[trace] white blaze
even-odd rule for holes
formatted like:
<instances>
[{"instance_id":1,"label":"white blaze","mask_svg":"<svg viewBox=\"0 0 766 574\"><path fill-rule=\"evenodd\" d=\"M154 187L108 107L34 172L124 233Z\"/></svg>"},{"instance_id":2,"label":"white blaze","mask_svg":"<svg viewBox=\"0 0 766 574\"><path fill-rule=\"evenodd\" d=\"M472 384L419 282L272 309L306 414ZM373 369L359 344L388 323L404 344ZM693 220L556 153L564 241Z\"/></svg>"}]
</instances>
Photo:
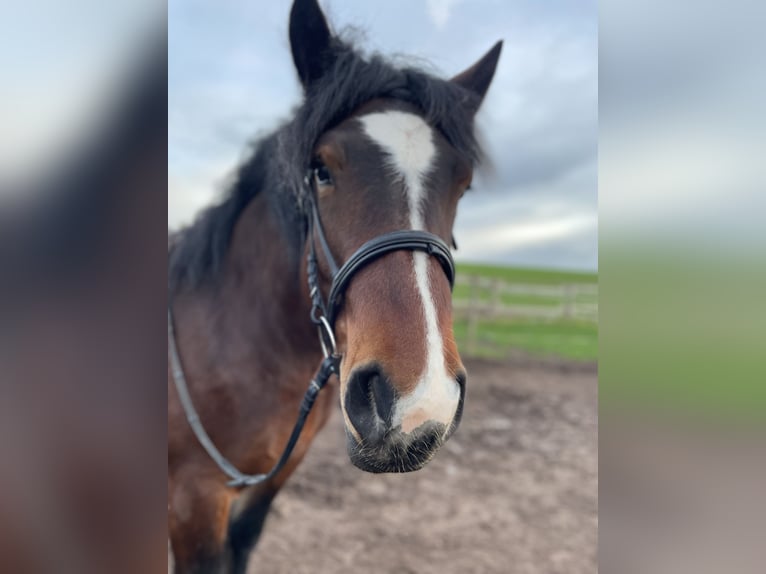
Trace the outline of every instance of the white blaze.
<instances>
[{"instance_id":1,"label":"white blaze","mask_svg":"<svg viewBox=\"0 0 766 574\"><path fill-rule=\"evenodd\" d=\"M426 350L427 354L425 368L414 390L408 395L399 399L395 407L393 419L393 426L401 426L403 432L409 433L429 421L439 422L449 427L456 413L460 393L458 384L446 369L442 339L438 324L437 314L429 282L428 267L429 259L426 253L415 251L413 256L416 285L423 307L425 322ZM436 149L431 128L418 115L397 111L388 111L366 115L360 118L365 134L384 151L390 168L402 178L407 195L409 210L410 228L424 231L424 207L426 177L432 168L436 157Z\"/></svg>"}]
</instances>

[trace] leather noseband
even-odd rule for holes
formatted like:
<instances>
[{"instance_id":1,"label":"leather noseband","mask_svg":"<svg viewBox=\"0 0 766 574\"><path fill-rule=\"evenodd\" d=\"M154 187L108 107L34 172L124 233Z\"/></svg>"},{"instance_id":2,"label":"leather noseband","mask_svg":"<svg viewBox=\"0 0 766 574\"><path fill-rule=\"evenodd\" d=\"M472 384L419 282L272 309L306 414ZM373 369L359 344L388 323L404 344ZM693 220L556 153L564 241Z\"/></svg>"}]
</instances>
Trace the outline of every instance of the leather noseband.
<instances>
[{"instance_id":1,"label":"leather noseband","mask_svg":"<svg viewBox=\"0 0 766 574\"><path fill-rule=\"evenodd\" d=\"M309 287L312 299L311 319L319 327L322 344L326 351L332 349L331 353L335 353L334 325L342 306L343 295L354 276L363 268L382 256L395 251L421 251L438 259L447 277L451 290L454 286L455 270L454 260L448 244L433 233L417 230L397 230L380 235L364 243L338 268L326 238L317 207L313 188L308 188L311 213L308 215L309 251L307 267ZM326 260L332 275L332 281L327 300L323 299L319 286L317 256L312 230L316 230ZM310 184L310 176L306 177L306 183Z\"/></svg>"}]
</instances>

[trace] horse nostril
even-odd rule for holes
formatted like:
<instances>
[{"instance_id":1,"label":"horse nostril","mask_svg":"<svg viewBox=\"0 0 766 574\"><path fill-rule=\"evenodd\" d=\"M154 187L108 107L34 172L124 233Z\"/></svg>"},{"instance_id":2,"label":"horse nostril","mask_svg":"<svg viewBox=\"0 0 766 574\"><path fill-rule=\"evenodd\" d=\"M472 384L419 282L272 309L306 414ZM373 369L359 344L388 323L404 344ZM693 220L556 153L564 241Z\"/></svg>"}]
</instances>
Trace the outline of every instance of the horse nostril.
<instances>
[{"instance_id":1,"label":"horse nostril","mask_svg":"<svg viewBox=\"0 0 766 574\"><path fill-rule=\"evenodd\" d=\"M345 409L351 423L362 438L366 441L374 443L380 441L391 426L395 401L395 392L389 380L378 366L374 365L355 371L349 380L345 398Z\"/></svg>"},{"instance_id":2,"label":"horse nostril","mask_svg":"<svg viewBox=\"0 0 766 574\"><path fill-rule=\"evenodd\" d=\"M386 378L378 373L371 378L371 382L369 383L371 396L378 418L388 426L392 423L393 409L395 398L393 388Z\"/></svg>"}]
</instances>

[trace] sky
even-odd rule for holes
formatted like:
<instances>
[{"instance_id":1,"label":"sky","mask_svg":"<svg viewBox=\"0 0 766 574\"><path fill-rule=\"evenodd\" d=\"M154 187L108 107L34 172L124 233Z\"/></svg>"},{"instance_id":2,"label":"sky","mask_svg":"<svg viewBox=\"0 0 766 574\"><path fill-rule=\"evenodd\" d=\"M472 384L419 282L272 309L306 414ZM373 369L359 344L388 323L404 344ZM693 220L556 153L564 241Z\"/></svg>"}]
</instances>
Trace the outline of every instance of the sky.
<instances>
[{"instance_id":1,"label":"sky","mask_svg":"<svg viewBox=\"0 0 766 574\"><path fill-rule=\"evenodd\" d=\"M42 171L59 161L72 160L67 156L96 135L92 130L104 129L99 124L114 111L113 106L135 73L140 61L146 58L145 48L155 45L166 21L165 5L154 0L115 0L108 2L96 0L37 0L33 2L0 2L0 71L0 199L17 186L4 184L37 179Z\"/></svg>"},{"instance_id":2,"label":"sky","mask_svg":"<svg viewBox=\"0 0 766 574\"><path fill-rule=\"evenodd\" d=\"M342 31L350 25L366 49L427 65L435 73L447 78L472 65L499 39L506 41L495 78L476 122L490 161L476 176L473 188L460 203L455 229L458 260L536 267L595 270L598 264L598 27L596 2L477 0L325 0L320 2L333 28ZM300 101L301 93L291 60L287 30L291 1L213 0L170 0L168 5L169 111L168 160L168 223L171 228L190 222L197 212L221 194L232 170L245 156L247 143L278 126Z\"/></svg>"}]
</instances>

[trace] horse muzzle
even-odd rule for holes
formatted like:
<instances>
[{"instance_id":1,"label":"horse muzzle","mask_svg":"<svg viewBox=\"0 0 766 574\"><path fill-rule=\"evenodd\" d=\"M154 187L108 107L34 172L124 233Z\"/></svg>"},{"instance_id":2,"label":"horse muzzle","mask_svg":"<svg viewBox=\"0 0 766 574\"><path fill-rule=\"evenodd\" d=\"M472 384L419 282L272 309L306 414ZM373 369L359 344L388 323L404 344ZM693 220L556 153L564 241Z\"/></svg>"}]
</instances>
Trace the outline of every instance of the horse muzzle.
<instances>
[{"instance_id":1,"label":"horse muzzle","mask_svg":"<svg viewBox=\"0 0 766 574\"><path fill-rule=\"evenodd\" d=\"M348 453L353 464L362 470L375 473L390 472L409 472L421 469L456 429L460 422L464 397L465 376L461 374L456 381L446 382L456 387L455 404L435 404L427 399L423 404L413 403L413 397L401 397L380 366L373 364L355 370L348 380L342 406L345 415ZM407 418L401 415L403 404L409 412L415 411L409 418L417 418L414 428L407 425Z\"/></svg>"}]
</instances>

